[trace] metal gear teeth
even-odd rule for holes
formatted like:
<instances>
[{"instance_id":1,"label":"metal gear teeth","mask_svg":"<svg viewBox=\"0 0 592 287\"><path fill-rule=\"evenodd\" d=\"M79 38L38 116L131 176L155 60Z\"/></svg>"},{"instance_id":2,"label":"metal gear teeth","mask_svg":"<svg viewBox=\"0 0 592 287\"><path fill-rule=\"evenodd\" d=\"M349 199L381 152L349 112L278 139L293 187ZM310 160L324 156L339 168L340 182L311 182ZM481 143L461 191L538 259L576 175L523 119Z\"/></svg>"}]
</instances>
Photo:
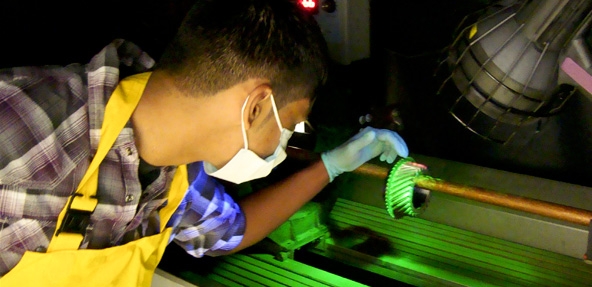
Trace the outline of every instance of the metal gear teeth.
<instances>
[{"instance_id":1,"label":"metal gear teeth","mask_svg":"<svg viewBox=\"0 0 592 287\"><path fill-rule=\"evenodd\" d=\"M391 217L398 219L404 216L417 216L420 212L422 208L415 208L413 204L413 199L415 183L415 178L422 173L422 168L413 164L413 158L406 158L398 161L392 169L387 179L385 194L385 203L387 211Z\"/></svg>"}]
</instances>

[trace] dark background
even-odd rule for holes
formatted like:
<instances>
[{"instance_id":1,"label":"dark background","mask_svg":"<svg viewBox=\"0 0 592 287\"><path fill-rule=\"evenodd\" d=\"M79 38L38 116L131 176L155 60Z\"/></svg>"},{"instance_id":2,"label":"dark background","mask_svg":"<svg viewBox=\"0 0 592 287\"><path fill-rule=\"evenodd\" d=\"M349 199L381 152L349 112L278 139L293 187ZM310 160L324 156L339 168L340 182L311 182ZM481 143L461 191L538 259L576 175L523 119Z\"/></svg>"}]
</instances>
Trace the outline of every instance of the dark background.
<instances>
[{"instance_id":1,"label":"dark background","mask_svg":"<svg viewBox=\"0 0 592 287\"><path fill-rule=\"evenodd\" d=\"M454 96L459 92L453 89L440 95L435 94L443 80L441 76L436 75L438 64L443 58L442 48L452 43L454 31L464 16L494 3L494 1L376 1L371 1L373 60L399 72L398 79L400 83L401 103L406 127L404 133L412 151L428 155L567 182L588 186L592 186L592 108L592 102L581 94L574 95L559 114L540 121L540 131L534 134L537 123L522 128L513 140L504 145L485 140L471 133L449 115L442 99L450 93ZM392 81L386 81L386 85L392 84Z\"/></svg>"},{"instance_id":2,"label":"dark background","mask_svg":"<svg viewBox=\"0 0 592 287\"><path fill-rule=\"evenodd\" d=\"M448 108L443 98L458 96L459 92L453 87L438 95L437 91L446 76L439 64L445 57L446 48L452 43L455 31L464 16L491 5L494 1L461 0L445 1L391 1L371 0L371 58L339 68L326 95L330 100L326 100L323 107L318 109L326 112L313 115L319 117L319 122L334 126L348 122L351 126L358 116L383 105L388 101L395 102L403 120L404 129L400 132L406 140L412 153L416 153L519 173L592 187L592 101L581 94L575 94L566 104L560 113L522 127L514 138L504 145L483 139L467 130L447 112ZM338 111L351 115L344 117L331 115L329 111Z\"/></svg>"},{"instance_id":3,"label":"dark background","mask_svg":"<svg viewBox=\"0 0 592 287\"><path fill-rule=\"evenodd\" d=\"M160 54L180 23L185 13L193 2L192 0L176 0L172 1L152 0L140 1L136 0L73 1L8 0L0 2L0 20L2 40L0 47L0 66L4 67L25 65L66 64L74 62L85 63L115 38L123 38L133 41L155 58Z\"/></svg>"},{"instance_id":4,"label":"dark background","mask_svg":"<svg viewBox=\"0 0 592 287\"><path fill-rule=\"evenodd\" d=\"M404 129L399 131L405 138L412 152L588 186L592 186L592 152L592 110L590 101L581 95L575 95L567 104L561 113L541 122L541 131L537 134L525 134L505 146L484 140L466 130L447 113L436 91L442 80L435 73L446 47L453 41L453 33L462 17L491 3L487 0L415 1L369 0L371 5L371 58L355 62L347 66L333 65L329 82L319 93L319 98L309 119L317 128L317 151L330 148L351 136L360 126L357 121L359 116L384 106L388 99L395 99L404 123ZM172 36L192 1L138 0L89 2L83 1L23 1L0 1L1 42L0 47L0 67L32 65L64 65L74 62L85 63L114 38L126 38L136 43L156 59Z\"/></svg>"}]
</instances>

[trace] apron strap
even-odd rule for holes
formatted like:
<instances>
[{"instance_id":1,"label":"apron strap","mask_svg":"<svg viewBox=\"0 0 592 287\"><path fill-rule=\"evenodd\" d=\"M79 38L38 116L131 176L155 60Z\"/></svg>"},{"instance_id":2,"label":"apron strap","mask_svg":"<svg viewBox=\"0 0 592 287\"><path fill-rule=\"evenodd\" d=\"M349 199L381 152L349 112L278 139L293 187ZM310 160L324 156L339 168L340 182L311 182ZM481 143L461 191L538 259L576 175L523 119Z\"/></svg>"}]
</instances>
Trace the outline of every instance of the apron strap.
<instances>
[{"instance_id":1,"label":"apron strap","mask_svg":"<svg viewBox=\"0 0 592 287\"><path fill-rule=\"evenodd\" d=\"M159 211L160 221L160 231L165 230L166 225L179 206L187 191L189 186L188 179L187 165L180 165L175 172L173 179L170 186L168 195L167 200L167 204Z\"/></svg>"},{"instance_id":2,"label":"apron strap","mask_svg":"<svg viewBox=\"0 0 592 287\"><path fill-rule=\"evenodd\" d=\"M98 203L96 196L96 192L98 185L99 166L113 145L118 136L129 120L139 101L146 85L139 85L133 81L140 81L146 83L151 73L143 73L122 80L118 85L106 105L99 143L97 151L90 165L76 191L69 199L67 204L62 210L59 215L54 235L48 247L48 252L68 249L73 250L78 249L84 237L87 227L90 222L90 217Z\"/></svg>"}]
</instances>

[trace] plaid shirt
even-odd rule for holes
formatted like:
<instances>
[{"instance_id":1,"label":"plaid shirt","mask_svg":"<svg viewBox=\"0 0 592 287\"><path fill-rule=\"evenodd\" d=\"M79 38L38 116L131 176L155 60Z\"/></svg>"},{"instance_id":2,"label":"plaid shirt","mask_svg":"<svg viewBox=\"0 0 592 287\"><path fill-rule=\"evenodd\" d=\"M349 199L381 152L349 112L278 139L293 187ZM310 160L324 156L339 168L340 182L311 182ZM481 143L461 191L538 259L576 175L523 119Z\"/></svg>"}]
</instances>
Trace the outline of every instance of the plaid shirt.
<instances>
[{"instance_id":1,"label":"plaid shirt","mask_svg":"<svg viewBox=\"0 0 592 287\"><path fill-rule=\"evenodd\" d=\"M116 39L98 54L86 65L23 67L0 70L0 277L16 265L26 250L43 252L47 247L55 229L57 218L68 198L76 189L97 149L105 105L121 78L129 74L148 71L154 64L153 60L132 43ZM104 248L121 244L160 232L158 210L166 204L167 191L176 167L163 167L154 181L142 190L138 170L140 160L134 141L132 123L128 122L101 165L99 169L98 204L93 214L81 248ZM224 191L223 186L204 172L202 162L187 166L194 178L182 203L168 223L174 230L172 240L197 257L222 254L236 247L241 242L246 220L238 205Z\"/></svg>"}]
</instances>

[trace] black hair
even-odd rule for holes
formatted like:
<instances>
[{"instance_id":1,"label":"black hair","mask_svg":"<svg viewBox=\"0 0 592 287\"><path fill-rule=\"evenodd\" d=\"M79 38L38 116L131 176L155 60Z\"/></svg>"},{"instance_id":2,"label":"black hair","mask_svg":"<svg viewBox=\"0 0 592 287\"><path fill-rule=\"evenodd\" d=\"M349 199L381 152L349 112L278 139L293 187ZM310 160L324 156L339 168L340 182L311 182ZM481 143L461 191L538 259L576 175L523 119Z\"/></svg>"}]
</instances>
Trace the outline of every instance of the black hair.
<instances>
[{"instance_id":1,"label":"black hair","mask_svg":"<svg viewBox=\"0 0 592 287\"><path fill-rule=\"evenodd\" d=\"M275 99L279 107L298 99L313 97L317 87L326 81L328 69L327 46L319 27L313 16L300 9L294 0L198 0L185 17L176 35L159 60L156 68L168 72L174 79L177 86L187 94L208 96L252 78L262 78L270 80Z\"/></svg>"}]
</instances>

